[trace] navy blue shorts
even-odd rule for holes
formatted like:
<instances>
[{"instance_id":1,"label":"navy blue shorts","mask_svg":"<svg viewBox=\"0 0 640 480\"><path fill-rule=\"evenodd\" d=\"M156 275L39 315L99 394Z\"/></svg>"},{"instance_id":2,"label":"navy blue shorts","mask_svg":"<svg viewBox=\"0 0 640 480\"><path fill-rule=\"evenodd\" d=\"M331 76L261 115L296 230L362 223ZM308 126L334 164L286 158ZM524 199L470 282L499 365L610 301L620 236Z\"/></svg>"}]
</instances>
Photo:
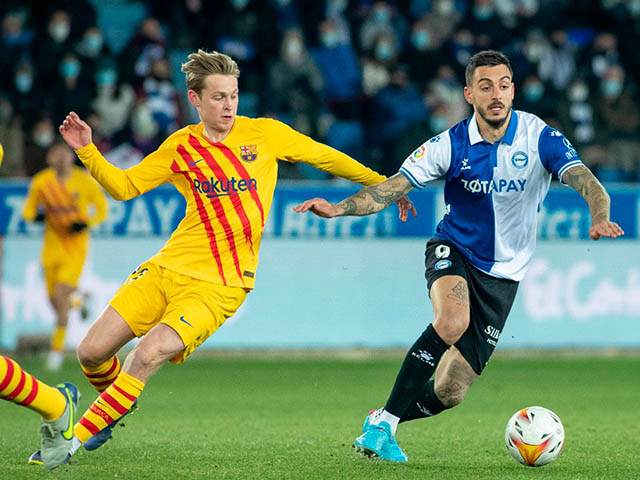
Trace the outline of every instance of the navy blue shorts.
<instances>
[{"instance_id":1,"label":"navy blue shorts","mask_svg":"<svg viewBox=\"0 0 640 480\"><path fill-rule=\"evenodd\" d=\"M515 298L519 282L490 276L473 266L454 244L440 239L435 238L428 241L425 255L426 277L429 290L435 281L439 278L446 275L457 275L462 277L467 281L470 304L470 325L455 345L477 374L481 374L495 348Z\"/></svg>"}]
</instances>

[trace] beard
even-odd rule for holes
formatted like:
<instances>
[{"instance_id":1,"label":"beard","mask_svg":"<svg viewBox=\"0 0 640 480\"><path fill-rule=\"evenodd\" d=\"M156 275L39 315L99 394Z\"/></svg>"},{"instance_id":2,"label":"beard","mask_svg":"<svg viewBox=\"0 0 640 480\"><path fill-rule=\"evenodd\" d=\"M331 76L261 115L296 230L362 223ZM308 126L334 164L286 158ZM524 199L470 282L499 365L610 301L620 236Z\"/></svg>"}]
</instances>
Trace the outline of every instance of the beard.
<instances>
[{"instance_id":1,"label":"beard","mask_svg":"<svg viewBox=\"0 0 640 480\"><path fill-rule=\"evenodd\" d=\"M510 107L508 110L504 104L500 104L505 110L505 114L503 118L489 118L488 110L493 105L491 105L485 109L478 107L477 112L484 121L494 129L498 129L504 125L509 115Z\"/></svg>"}]
</instances>

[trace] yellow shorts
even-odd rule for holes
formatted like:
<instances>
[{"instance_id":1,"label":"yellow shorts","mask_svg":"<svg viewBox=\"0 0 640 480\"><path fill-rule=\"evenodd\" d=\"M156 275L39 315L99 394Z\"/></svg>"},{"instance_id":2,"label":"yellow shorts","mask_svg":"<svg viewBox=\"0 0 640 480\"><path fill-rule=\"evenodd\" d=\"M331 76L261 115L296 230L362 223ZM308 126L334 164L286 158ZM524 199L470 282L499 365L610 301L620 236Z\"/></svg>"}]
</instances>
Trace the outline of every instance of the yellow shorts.
<instances>
[{"instance_id":1,"label":"yellow shorts","mask_svg":"<svg viewBox=\"0 0 640 480\"><path fill-rule=\"evenodd\" d=\"M193 278L167 269L151 262L145 262L137 268L115 294L110 304L123 318L137 337L143 336L159 323L166 324L178 333L185 346L184 351L172 358L171 362L180 363L222 325L243 304L248 291L240 287L230 287Z\"/></svg>"},{"instance_id":2,"label":"yellow shorts","mask_svg":"<svg viewBox=\"0 0 640 480\"><path fill-rule=\"evenodd\" d=\"M43 265L44 276L48 293L51 298L56 284L62 283L70 285L75 289L77 287L82 271L84 265L85 257L81 258L48 264Z\"/></svg>"}]
</instances>

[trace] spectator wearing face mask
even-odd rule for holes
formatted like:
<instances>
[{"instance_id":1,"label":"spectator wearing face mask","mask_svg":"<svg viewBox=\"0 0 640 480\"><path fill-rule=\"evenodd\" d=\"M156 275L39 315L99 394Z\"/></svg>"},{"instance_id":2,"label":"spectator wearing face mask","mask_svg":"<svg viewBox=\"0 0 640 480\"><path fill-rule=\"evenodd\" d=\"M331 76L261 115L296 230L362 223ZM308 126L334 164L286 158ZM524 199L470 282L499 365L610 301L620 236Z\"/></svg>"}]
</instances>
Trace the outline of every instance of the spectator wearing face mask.
<instances>
[{"instance_id":1,"label":"spectator wearing face mask","mask_svg":"<svg viewBox=\"0 0 640 480\"><path fill-rule=\"evenodd\" d=\"M135 93L133 88L127 83L120 81L117 66L114 62L104 62L98 66L95 74L96 96L92 104L93 109L97 114L100 119L100 124L94 131L107 138L111 139L124 129L131 114L135 101Z\"/></svg>"},{"instance_id":2,"label":"spectator wearing face mask","mask_svg":"<svg viewBox=\"0 0 640 480\"><path fill-rule=\"evenodd\" d=\"M98 63L108 55L108 49L104 44L102 30L94 25L85 30L82 37L78 43L76 49L76 53L81 63L81 70L82 74L85 78L90 79L94 77Z\"/></svg>"},{"instance_id":3,"label":"spectator wearing face mask","mask_svg":"<svg viewBox=\"0 0 640 480\"><path fill-rule=\"evenodd\" d=\"M389 3L382 1L376 1L372 6L360 29L359 36L360 46L363 51L371 51L376 49L380 38L384 36L391 42L393 51L398 51L402 47L402 43L401 39L406 38L407 32L407 24L405 19L394 10Z\"/></svg>"},{"instance_id":4,"label":"spectator wearing face mask","mask_svg":"<svg viewBox=\"0 0 640 480\"><path fill-rule=\"evenodd\" d=\"M299 131L311 136L315 136L315 114L320 107L323 86L321 73L309 55L304 40L302 33L299 29L288 29L283 36L279 58L269 66L269 87L265 102L267 109Z\"/></svg>"},{"instance_id":5,"label":"spectator wearing face mask","mask_svg":"<svg viewBox=\"0 0 640 480\"><path fill-rule=\"evenodd\" d=\"M360 113L360 103L362 76L361 69L354 50L351 44L340 43L340 39L336 29L332 22L328 20L320 23L318 27L320 46L311 50L311 56L321 72L323 81L323 97L334 114L344 118L351 118L358 117Z\"/></svg>"},{"instance_id":6,"label":"spectator wearing face mask","mask_svg":"<svg viewBox=\"0 0 640 480\"><path fill-rule=\"evenodd\" d=\"M530 112L535 114L547 122L556 116L556 95L550 88L549 90L539 77L535 75L528 75L520 86L516 86L519 92L514 103L516 109Z\"/></svg>"},{"instance_id":7,"label":"spectator wearing face mask","mask_svg":"<svg viewBox=\"0 0 640 480\"><path fill-rule=\"evenodd\" d=\"M46 161L46 155L49 148L55 141L56 133L53 122L49 116L43 116L34 124L25 144L24 159L25 170L28 176L32 176L47 166Z\"/></svg>"},{"instance_id":8,"label":"spectator wearing face mask","mask_svg":"<svg viewBox=\"0 0 640 480\"><path fill-rule=\"evenodd\" d=\"M405 145L399 145L398 137L413 126L427 120L427 111L420 92L410 80L408 68L404 65L398 65L391 70L389 85L379 91L371 101L369 132L375 132L373 137L369 139L369 145L375 145L380 150L372 167L384 175L393 175L399 169L399 164L406 155L398 154L398 147L403 149Z\"/></svg>"},{"instance_id":9,"label":"spectator wearing face mask","mask_svg":"<svg viewBox=\"0 0 640 480\"><path fill-rule=\"evenodd\" d=\"M42 37L34 45L34 56L35 62L38 66L38 71L43 77L48 78L57 74L56 70L64 54L72 49L72 44L70 36L71 30L71 18L68 12L64 10L54 10L51 15L46 25L46 31L42 33Z\"/></svg>"},{"instance_id":10,"label":"spectator wearing face mask","mask_svg":"<svg viewBox=\"0 0 640 480\"><path fill-rule=\"evenodd\" d=\"M640 168L640 112L637 100L627 84L624 70L619 66L610 66L600 80L596 104L596 116L597 122L596 133L598 142L606 146L607 152L606 167L611 169L612 180L627 181L637 181Z\"/></svg>"},{"instance_id":11,"label":"spectator wearing face mask","mask_svg":"<svg viewBox=\"0 0 640 480\"><path fill-rule=\"evenodd\" d=\"M177 90L171 80L170 66L167 59L163 58L152 61L150 73L143 83L139 96L144 99L150 110L154 122L158 128L158 134L164 137L176 131L183 124L181 109Z\"/></svg>"},{"instance_id":12,"label":"spectator wearing face mask","mask_svg":"<svg viewBox=\"0 0 640 480\"><path fill-rule=\"evenodd\" d=\"M552 32L551 37L551 48L546 49L540 60L539 69L539 75L542 80L549 83L557 91L563 91L574 77L576 70L575 60L576 54L576 50L569 40L566 31L559 29Z\"/></svg>"},{"instance_id":13,"label":"spectator wearing face mask","mask_svg":"<svg viewBox=\"0 0 640 480\"><path fill-rule=\"evenodd\" d=\"M481 45L482 48L502 48L506 45L510 38L511 34L505 27L496 12L493 0L474 0L472 5L468 12L467 16L462 24L471 31L473 32L476 38L484 38L485 44Z\"/></svg>"},{"instance_id":14,"label":"spectator wearing face mask","mask_svg":"<svg viewBox=\"0 0 640 480\"><path fill-rule=\"evenodd\" d=\"M36 70L30 59L25 58L16 65L12 79L13 81L10 87L10 99L14 109L14 115L18 116L27 124L34 122L40 111L45 104L44 91L36 86L37 79L36 74Z\"/></svg>"},{"instance_id":15,"label":"spectator wearing face mask","mask_svg":"<svg viewBox=\"0 0 640 480\"><path fill-rule=\"evenodd\" d=\"M402 54L401 61L409 66L413 80L419 84L423 84L434 77L436 66L444 64L450 61L450 56L442 46L444 38L435 35L429 22L423 18L415 23L412 27L409 42Z\"/></svg>"},{"instance_id":16,"label":"spectator wearing face mask","mask_svg":"<svg viewBox=\"0 0 640 480\"><path fill-rule=\"evenodd\" d=\"M64 118L68 112L74 111L80 115L86 116L89 112L94 93L88 80L82 71L82 65L79 59L75 53L66 53L58 66L58 82L53 92L53 97L55 101L55 105L53 110L54 118Z\"/></svg>"},{"instance_id":17,"label":"spectator wearing face mask","mask_svg":"<svg viewBox=\"0 0 640 480\"><path fill-rule=\"evenodd\" d=\"M595 143L595 115L591 93L587 83L582 78L576 78L569 86L567 91L560 95L557 105L557 113L561 129L571 141L578 151L580 151L583 162L600 178L600 170L606 159L606 152L603 146Z\"/></svg>"},{"instance_id":18,"label":"spectator wearing face mask","mask_svg":"<svg viewBox=\"0 0 640 480\"><path fill-rule=\"evenodd\" d=\"M5 72L9 72L13 71L16 59L23 58L28 55L33 40L36 32L27 25L29 14L28 8L20 8L6 11L5 15L0 18L0 71ZM3 8L0 12L5 10Z\"/></svg>"}]
</instances>

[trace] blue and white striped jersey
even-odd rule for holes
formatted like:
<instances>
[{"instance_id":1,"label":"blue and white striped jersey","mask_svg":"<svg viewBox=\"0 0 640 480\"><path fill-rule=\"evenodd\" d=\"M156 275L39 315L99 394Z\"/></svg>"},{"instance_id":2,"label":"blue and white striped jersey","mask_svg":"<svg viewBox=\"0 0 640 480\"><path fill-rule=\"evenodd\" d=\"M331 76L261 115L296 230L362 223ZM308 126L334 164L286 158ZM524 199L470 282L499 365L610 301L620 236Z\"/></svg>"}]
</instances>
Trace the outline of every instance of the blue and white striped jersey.
<instances>
[{"instance_id":1,"label":"blue and white striped jersey","mask_svg":"<svg viewBox=\"0 0 640 480\"><path fill-rule=\"evenodd\" d=\"M553 172L562 180L565 170L583 163L571 144L561 133L547 125L535 115L520 111L513 111L505 136L493 144L486 142L480 135L475 115L425 142L405 160L400 169L414 187L422 188L430 181L445 176L444 197L446 205L444 218L438 224L435 236L456 244L474 266L492 276L520 281L524 276L535 247L537 222L537 212L547 193Z\"/></svg>"}]
</instances>

